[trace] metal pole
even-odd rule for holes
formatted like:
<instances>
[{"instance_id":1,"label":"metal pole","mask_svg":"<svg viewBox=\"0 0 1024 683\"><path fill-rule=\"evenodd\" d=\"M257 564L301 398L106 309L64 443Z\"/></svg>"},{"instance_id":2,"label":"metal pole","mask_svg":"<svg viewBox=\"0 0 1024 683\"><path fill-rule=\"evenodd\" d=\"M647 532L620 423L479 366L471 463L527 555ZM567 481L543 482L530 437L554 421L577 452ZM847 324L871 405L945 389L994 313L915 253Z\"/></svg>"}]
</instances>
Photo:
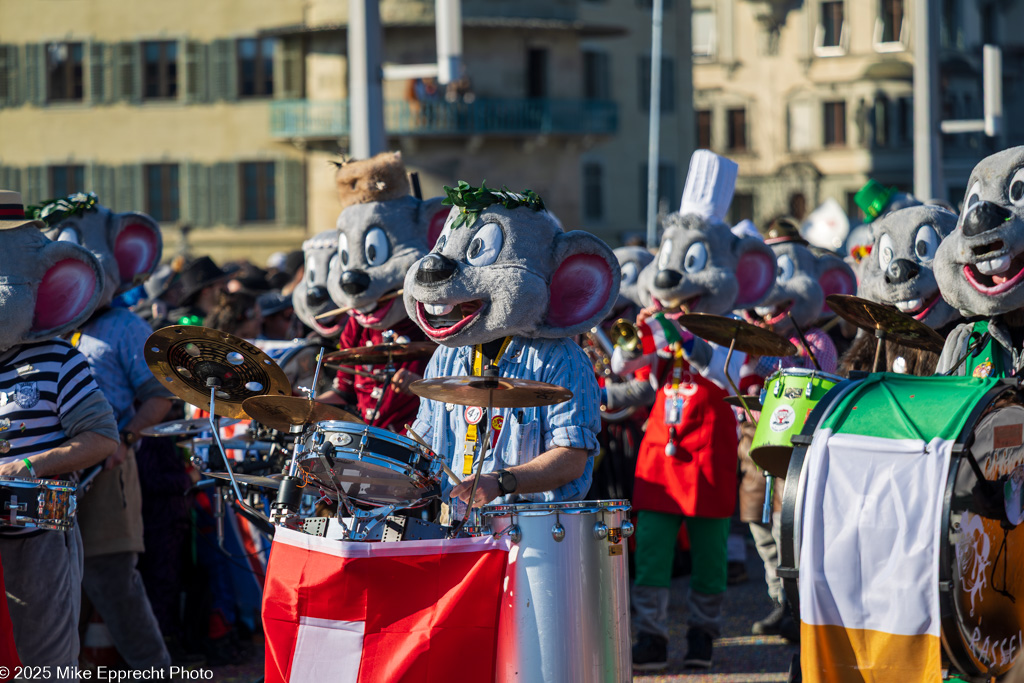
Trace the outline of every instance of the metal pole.
<instances>
[{"instance_id":1,"label":"metal pole","mask_svg":"<svg viewBox=\"0 0 1024 683\"><path fill-rule=\"evenodd\" d=\"M436 45L439 83L445 85L460 78L460 66L462 51L462 38L461 25L462 21L461 0L436 0L435 4L436 26Z\"/></svg>"},{"instance_id":2,"label":"metal pole","mask_svg":"<svg viewBox=\"0 0 1024 683\"><path fill-rule=\"evenodd\" d=\"M648 172L648 186L646 236L648 247L654 248L658 246L657 225L658 195L658 176L660 133L661 69L662 53L663 0L654 0L652 16L652 39L650 77Z\"/></svg>"},{"instance_id":3,"label":"metal pole","mask_svg":"<svg viewBox=\"0 0 1024 683\"><path fill-rule=\"evenodd\" d=\"M349 79L350 133L349 152L354 159L365 159L385 150L387 143L384 129L382 87L382 62L381 51L382 39L378 0L349 0L348 49Z\"/></svg>"},{"instance_id":4,"label":"metal pole","mask_svg":"<svg viewBox=\"0 0 1024 683\"><path fill-rule=\"evenodd\" d=\"M930 0L915 0L912 18L914 27L914 193L921 200L947 198L942 169L942 154L940 132L941 105L939 83L939 47L940 13L930 11Z\"/></svg>"}]
</instances>

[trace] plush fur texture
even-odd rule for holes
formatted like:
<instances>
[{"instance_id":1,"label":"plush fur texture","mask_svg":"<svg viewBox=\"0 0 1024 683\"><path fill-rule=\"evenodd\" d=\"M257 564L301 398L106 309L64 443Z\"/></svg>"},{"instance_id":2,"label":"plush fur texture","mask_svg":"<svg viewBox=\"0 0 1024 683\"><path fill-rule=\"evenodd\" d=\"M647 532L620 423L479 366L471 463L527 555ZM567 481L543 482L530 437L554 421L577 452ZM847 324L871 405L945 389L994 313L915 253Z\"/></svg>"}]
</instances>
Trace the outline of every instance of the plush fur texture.
<instances>
[{"instance_id":1,"label":"plush fur texture","mask_svg":"<svg viewBox=\"0 0 1024 683\"><path fill-rule=\"evenodd\" d=\"M645 306L653 305L672 312L683 306L687 311L724 315L734 309L754 306L767 296L775 280L775 258L770 248L757 238L736 236L724 223L710 221L695 215L672 214L665 219L665 227L655 259L641 272L638 282L639 296Z\"/></svg>"},{"instance_id":2,"label":"plush fur texture","mask_svg":"<svg viewBox=\"0 0 1024 683\"><path fill-rule=\"evenodd\" d=\"M621 311L634 306L643 307L638 283L640 274L654 259L654 255L646 248L634 246L626 246L615 249L614 253L619 263L621 276L619 294L610 317L615 317L617 311Z\"/></svg>"},{"instance_id":3,"label":"plush fur texture","mask_svg":"<svg viewBox=\"0 0 1024 683\"><path fill-rule=\"evenodd\" d=\"M87 249L71 242L52 242L34 225L0 231L0 250L5 256L0 267L0 339L0 352L21 344L40 341L67 333L84 323L99 305L104 289L104 270L97 258Z\"/></svg>"},{"instance_id":4,"label":"plush fur texture","mask_svg":"<svg viewBox=\"0 0 1024 683\"><path fill-rule=\"evenodd\" d=\"M99 307L108 305L116 294L132 288L145 281L159 265L162 252L162 235L158 224L148 215L136 212L116 213L104 206L98 204L93 208L79 215L74 215L43 231L53 241L68 242L81 245L92 251L104 268L105 278Z\"/></svg>"},{"instance_id":5,"label":"plush fur texture","mask_svg":"<svg viewBox=\"0 0 1024 683\"><path fill-rule=\"evenodd\" d=\"M565 232L549 212L522 207L514 209L495 204L483 210L471 226L451 227L460 209L453 208L433 251L411 268L405 278L405 302L414 319L430 338L446 346L455 347L488 342L508 335L532 338L560 338L585 332L607 316L618 295L621 272L614 253L603 241L584 231Z\"/></svg>"},{"instance_id":6,"label":"plush fur texture","mask_svg":"<svg viewBox=\"0 0 1024 683\"><path fill-rule=\"evenodd\" d=\"M853 294L856 290L856 279L852 270L841 258L830 253L817 254L799 242L782 242L771 245L778 267L775 283L771 291L755 311L765 321L784 330L790 327L786 317L787 311L802 329L806 329L830 312L825 303L825 297L831 294Z\"/></svg>"},{"instance_id":7,"label":"plush fur texture","mask_svg":"<svg viewBox=\"0 0 1024 683\"><path fill-rule=\"evenodd\" d=\"M330 296L328 289L331 274L337 267L338 233L336 229L321 232L303 243L304 261L304 276L292 292L292 302L296 314L303 323L318 334L326 338L335 338L339 336L346 318L344 314L339 314L335 317L318 321L315 317L339 307Z\"/></svg>"},{"instance_id":8,"label":"plush fur texture","mask_svg":"<svg viewBox=\"0 0 1024 683\"><path fill-rule=\"evenodd\" d=\"M336 188L342 211L348 207L357 204L386 201L400 198L409 194L409 183L400 152L384 152L366 160L349 161L338 164L335 176Z\"/></svg>"},{"instance_id":9,"label":"plush fur texture","mask_svg":"<svg viewBox=\"0 0 1024 683\"><path fill-rule=\"evenodd\" d=\"M1024 187L1024 148L1014 147L989 156L977 164L969 179L965 205L956 230L940 244L933 266L940 291L944 299L966 316L997 316L1024 307Z\"/></svg>"},{"instance_id":10,"label":"plush fur texture","mask_svg":"<svg viewBox=\"0 0 1024 683\"><path fill-rule=\"evenodd\" d=\"M919 205L887 213L872 223L873 241L872 252L860 263L858 296L877 302L890 305L936 329L943 327L960 317L959 313L941 297L933 269L933 261L940 243L956 229L957 216L939 207Z\"/></svg>"},{"instance_id":11,"label":"plush fur texture","mask_svg":"<svg viewBox=\"0 0 1024 683\"><path fill-rule=\"evenodd\" d=\"M352 205L341 212L337 221L339 248L337 267L330 270L328 289L331 298L340 306L353 308L351 314L364 327L381 330L389 329L409 315L400 297L379 303L381 298L402 288L407 273L415 262L425 255L431 246L430 236L432 223L441 224L448 212L440 197L422 201L407 195L400 198Z\"/></svg>"}]
</instances>

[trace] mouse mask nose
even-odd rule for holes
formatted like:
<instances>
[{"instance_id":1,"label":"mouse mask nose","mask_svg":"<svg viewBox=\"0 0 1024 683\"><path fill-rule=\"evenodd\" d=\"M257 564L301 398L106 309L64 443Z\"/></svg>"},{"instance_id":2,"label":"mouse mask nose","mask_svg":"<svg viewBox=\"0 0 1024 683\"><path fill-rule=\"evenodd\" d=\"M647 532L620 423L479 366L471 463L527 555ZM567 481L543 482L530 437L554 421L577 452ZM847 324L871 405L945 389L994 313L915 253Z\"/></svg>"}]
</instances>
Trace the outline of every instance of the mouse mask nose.
<instances>
[{"instance_id":1,"label":"mouse mask nose","mask_svg":"<svg viewBox=\"0 0 1024 683\"><path fill-rule=\"evenodd\" d=\"M971 237L999 228L1012 215L1010 211L996 204L986 201L979 201L969 209L963 223L963 235Z\"/></svg>"},{"instance_id":2,"label":"mouse mask nose","mask_svg":"<svg viewBox=\"0 0 1024 683\"><path fill-rule=\"evenodd\" d=\"M903 283L907 282L914 278L920 271L919 266L915 263L906 259L894 259L889 265L885 273L885 281L891 285Z\"/></svg>"},{"instance_id":3,"label":"mouse mask nose","mask_svg":"<svg viewBox=\"0 0 1024 683\"><path fill-rule=\"evenodd\" d=\"M357 296L368 290L370 283L370 278L365 272L357 270L350 270L343 273L341 279L341 287L344 292L351 296Z\"/></svg>"},{"instance_id":4,"label":"mouse mask nose","mask_svg":"<svg viewBox=\"0 0 1024 683\"><path fill-rule=\"evenodd\" d=\"M314 307L324 304L328 298L328 294L325 288L321 286L315 286L308 289L306 295L307 304Z\"/></svg>"},{"instance_id":5,"label":"mouse mask nose","mask_svg":"<svg viewBox=\"0 0 1024 683\"><path fill-rule=\"evenodd\" d=\"M442 282L452 277L455 273L457 269L457 263L453 260L437 253L432 253L423 258L417 270L416 277L417 281L424 284L429 284Z\"/></svg>"},{"instance_id":6,"label":"mouse mask nose","mask_svg":"<svg viewBox=\"0 0 1024 683\"><path fill-rule=\"evenodd\" d=\"M656 275L654 282L655 286L661 289L669 289L673 288L679 283L683 276L678 271L672 270L659 270Z\"/></svg>"}]
</instances>

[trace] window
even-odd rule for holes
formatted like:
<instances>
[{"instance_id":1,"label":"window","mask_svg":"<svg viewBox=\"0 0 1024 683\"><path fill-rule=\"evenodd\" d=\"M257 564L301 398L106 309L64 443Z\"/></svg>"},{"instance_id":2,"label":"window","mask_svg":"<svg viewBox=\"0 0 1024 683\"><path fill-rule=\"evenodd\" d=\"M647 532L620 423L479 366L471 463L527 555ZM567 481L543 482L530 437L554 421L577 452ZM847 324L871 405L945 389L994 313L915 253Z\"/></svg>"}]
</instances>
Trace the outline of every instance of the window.
<instances>
[{"instance_id":1,"label":"window","mask_svg":"<svg viewBox=\"0 0 1024 683\"><path fill-rule=\"evenodd\" d=\"M658 205L659 211L663 204L670 211L678 207L679 195L676 190L676 169L673 164L659 163L657 176L657 187ZM646 221L647 215L648 180L648 164L642 164L640 168L639 183L639 213L641 221Z\"/></svg>"},{"instance_id":2,"label":"window","mask_svg":"<svg viewBox=\"0 0 1024 683\"><path fill-rule=\"evenodd\" d=\"M253 162L241 164L241 178L242 218L244 222L267 221L273 221L276 217L275 182L275 166L273 162Z\"/></svg>"},{"instance_id":3,"label":"window","mask_svg":"<svg viewBox=\"0 0 1024 683\"><path fill-rule=\"evenodd\" d=\"M727 149L732 152L740 152L748 150L748 145L746 125L746 110L743 108L727 109L727 128L728 134Z\"/></svg>"},{"instance_id":4,"label":"window","mask_svg":"<svg viewBox=\"0 0 1024 683\"><path fill-rule=\"evenodd\" d=\"M584 50L583 55L583 94L585 99L596 100L606 100L611 99L610 59L608 53L592 50Z\"/></svg>"},{"instance_id":5,"label":"window","mask_svg":"<svg viewBox=\"0 0 1024 683\"><path fill-rule=\"evenodd\" d=\"M670 58L663 58L662 61L660 81L661 85L660 100L660 111L664 113L673 113L675 108L674 85L674 61ZM651 92L651 59L647 56L641 56L639 60L638 101L640 111L649 111Z\"/></svg>"},{"instance_id":6,"label":"window","mask_svg":"<svg viewBox=\"0 0 1024 683\"><path fill-rule=\"evenodd\" d=\"M823 107L824 119L824 144L828 147L841 147L846 145L846 102L826 102Z\"/></svg>"},{"instance_id":7,"label":"window","mask_svg":"<svg viewBox=\"0 0 1024 683\"><path fill-rule=\"evenodd\" d=\"M792 102L789 107L789 147L791 152L802 152L810 150L814 147L812 136L812 121L814 117L814 111L812 102Z\"/></svg>"},{"instance_id":8,"label":"window","mask_svg":"<svg viewBox=\"0 0 1024 683\"><path fill-rule=\"evenodd\" d=\"M47 46L47 67L48 101L82 101L84 92L83 81L83 45L79 43L52 43Z\"/></svg>"},{"instance_id":9,"label":"window","mask_svg":"<svg viewBox=\"0 0 1024 683\"><path fill-rule=\"evenodd\" d=\"M144 61L143 82L143 94L145 99L168 99L177 97L177 43L173 41L143 42L143 57Z\"/></svg>"},{"instance_id":10,"label":"window","mask_svg":"<svg viewBox=\"0 0 1024 683\"><path fill-rule=\"evenodd\" d=\"M716 17L714 11L710 9L694 9L692 13L692 54L694 58L703 59L711 59L715 56L716 33Z\"/></svg>"},{"instance_id":11,"label":"window","mask_svg":"<svg viewBox=\"0 0 1024 683\"><path fill-rule=\"evenodd\" d=\"M963 48L963 19L959 0L941 0L940 14L940 43L943 48Z\"/></svg>"},{"instance_id":12,"label":"window","mask_svg":"<svg viewBox=\"0 0 1024 683\"><path fill-rule=\"evenodd\" d=\"M890 125L890 103L888 98L884 94L880 94L875 100L873 110L873 143L875 147L882 148L888 147L890 143L889 131Z\"/></svg>"},{"instance_id":13,"label":"window","mask_svg":"<svg viewBox=\"0 0 1024 683\"><path fill-rule=\"evenodd\" d=\"M150 164L144 166L145 198L145 211L158 222L170 222L177 221L180 217L179 192L179 168L177 164Z\"/></svg>"},{"instance_id":14,"label":"window","mask_svg":"<svg viewBox=\"0 0 1024 683\"><path fill-rule=\"evenodd\" d=\"M913 102L911 97L902 97L897 100L897 111L896 115L897 133L897 144L906 145L912 143L913 118Z\"/></svg>"},{"instance_id":15,"label":"window","mask_svg":"<svg viewBox=\"0 0 1024 683\"><path fill-rule=\"evenodd\" d=\"M712 143L712 112L709 110L699 110L695 112L696 124L696 146L700 149L711 149Z\"/></svg>"},{"instance_id":16,"label":"window","mask_svg":"<svg viewBox=\"0 0 1024 683\"><path fill-rule=\"evenodd\" d=\"M653 8L653 0L636 0L636 5L640 8L649 9ZM672 0L663 0L663 9L667 11L672 7Z\"/></svg>"},{"instance_id":17,"label":"window","mask_svg":"<svg viewBox=\"0 0 1024 683\"><path fill-rule=\"evenodd\" d=\"M532 48L527 51L527 98L544 98L548 96L548 50L541 48Z\"/></svg>"},{"instance_id":18,"label":"window","mask_svg":"<svg viewBox=\"0 0 1024 683\"><path fill-rule=\"evenodd\" d=\"M904 0L880 0L879 11L880 35L876 35L875 43L899 43L902 39L904 16Z\"/></svg>"},{"instance_id":19,"label":"window","mask_svg":"<svg viewBox=\"0 0 1024 683\"><path fill-rule=\"evenodd\" d=\"M798 192L791 195L789 201L789 215L798 220L803 220L806 215L807 208L806 203L806 196L802 193Z\"/></svg>"},{"instance_id":20,"label":"window","mask_svg":"<svg viewBox=\"0 0 1024 683\"><path fill-rule=\"evenodd\" d=\"M748 192L735 192L727 216L727 221L730 225L734 225L745 219L753 220L755 206L753 194Z\"/></svg>"},{"instance_id":21,"label":"window","mask_svg":"<svg viewBox=\"0 0 1024 683\"><path fill-rule=\"evenodd\" d=\"M239 95L243 97L268 97L273 95L273 77L274 43L271 39L239 39L237 43L238 77Z\"/></svg>"},{"instance_id":22,"label":"window","mask_svg":"<svg viewBox=\"0 0 1024 683\"><path fill-rule=\"evenodd\" d=\"M78 165L49 166L50 196L57 198L67 196L85 189L84 172L84 166Z\"/></svg>"},{"instance_id":23,"label":"window","mask_svg":"<svg viewBox=\"0 0 1024 683\"><path fill-rule=\"evenodd\" d=\"M864 216L863 212L856 202L856 196L859 190L855 190L846 192L846 212L850 220L851 224L863 222Z\"/></svg>"},{"instance_id":24,"label":"window","mask_svg":"<svg viewBox=\"0 0 1024 683\"><path fill-rule=\"evenodd\" d=\"M842 31L844 22L843 5L842 1L831 0L821 3L821 20L822 34L821 47L837 47L841 46Z\"/></svg>"},{"instance_id":25,"label":"window","mask_svg":"<svg viewBox=\"0 0 1024 683\"><path fill-rule=\"evenodd\" d=\"M589 162L583 165L583 213L585 218L589 220L600 220L604 218L603 195L603 169L600 163Z\"/></svg>"}]
</instances>

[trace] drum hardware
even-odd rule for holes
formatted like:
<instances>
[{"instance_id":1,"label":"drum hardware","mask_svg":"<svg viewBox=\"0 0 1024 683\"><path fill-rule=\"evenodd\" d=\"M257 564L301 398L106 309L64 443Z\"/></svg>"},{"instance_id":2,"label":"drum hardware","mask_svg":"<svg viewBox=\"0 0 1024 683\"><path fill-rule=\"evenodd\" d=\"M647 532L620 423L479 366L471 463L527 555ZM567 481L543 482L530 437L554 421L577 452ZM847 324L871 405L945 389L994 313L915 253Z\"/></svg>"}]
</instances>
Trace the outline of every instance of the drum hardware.
<instances>
[{"instance_id":1,"label":"drum hardware","mask_svg":"<svg viewBox=\"0 0 1024 683\"><path fill-rule=\"evenodd\" d=\"M443 471L452 481L456 485L462 481L448 465L444 461L443 457L439 457L438 461ZM405 424L406 434L423 446L429 449L432 447L409 426L411 425Z\"/></svg>"},{"instance_id":2,"label":"drum hardware","mask_svg":"<svg viewBox=\"0 0 1024 683\"><path fill-rule=\"evenodd\" d=\"M885 340L890 338L904 345L940 353L944 344L944 338L927 325L892 307L851 295L833 294L826 297L826 303L836 314L859 328L874 333L877 340L872 372L880 371L881 353Z\"/></svg>"},{"instance_id":3,"label":"drum hardware","mask_svg":"<svg viewBox=\"0 0 1024 683\"><path fill-rule=\"evenodd\" d=\"M316 321L329 318L342 314L348 313L354 309L354 307L341 307L315 316ZM403 295L404 291L403 289L398 289L381 297L377 302L378 304L387 301L404 296Z\"/></svg>"},{"instance_id":4,"label":"drum hardware","mask_svg":"<svg viewBox=\"0 0 1024 683\"><path fill-rule=\"evenodd\" d=\"M561 524L556 517L556 523L552 527L551 532L553 539L557 542L563 542L565 535L565 528Z\"/></svg>"},{"instance_id":5,"label":"drum hardware","mask_svg":"<svg viewBox=\"0 0 1024 683\"><path fill-rule=\"evenodd\" d=\"M810 359L816 370L821 371L821 368L815 356L811 347L807 341L803 332L793 317L790 311L787 311L786 315L795 330L802 345L807 352Z\"/></svg>"},{"instance_id":6,"label":"drum hardware","mask_svg":"<svg viewBox=\"0 0 1024 683\"><path fill-rule=\"evenodd\" d=\"M968 347L964 354L950 370L945 373L946 376L950 376L954 375L961 365L970 357L978 352L988 341L991 337L990 332L985 332L977 341L972 344L968 344Z\"/></svg>"},{"instance_id":7,"label":"drum hardware","mask_svg":"<svg viewBox=\"0 0 1024 683\"><path fill-rule=\"evenodd\" d=\"M187 419L158 423L140 431L140 435L151 437L163 437L168 436L187 437L197 435L208 428L206 420L200 419ZM239 419L229 418L224 418L220 426L228 426L237 423Z\"/></svg>"},{"instance_id":8,"label":"drum hardware","mask_svg":"<svg viewBox=\"0 0 1024 683\"><path fill-rule=\"evenodd\" d=\"M609 529L607 525L603 520L598 522L594 526L593 532L595 539L599 540L603 540L608 537Z\"/></svg>"},{"instance_id":9,"label":"drum hardware","mask_svg":"<svg viewBox=\"0 0 1024 683\"><path fill-rule=\"evenodd\" d=\"M95 479L103 470L103 465L99 464L89 469L81 478L76 488L76 495L79 499L87 493Z\"/></svg>"}]
</instances>

